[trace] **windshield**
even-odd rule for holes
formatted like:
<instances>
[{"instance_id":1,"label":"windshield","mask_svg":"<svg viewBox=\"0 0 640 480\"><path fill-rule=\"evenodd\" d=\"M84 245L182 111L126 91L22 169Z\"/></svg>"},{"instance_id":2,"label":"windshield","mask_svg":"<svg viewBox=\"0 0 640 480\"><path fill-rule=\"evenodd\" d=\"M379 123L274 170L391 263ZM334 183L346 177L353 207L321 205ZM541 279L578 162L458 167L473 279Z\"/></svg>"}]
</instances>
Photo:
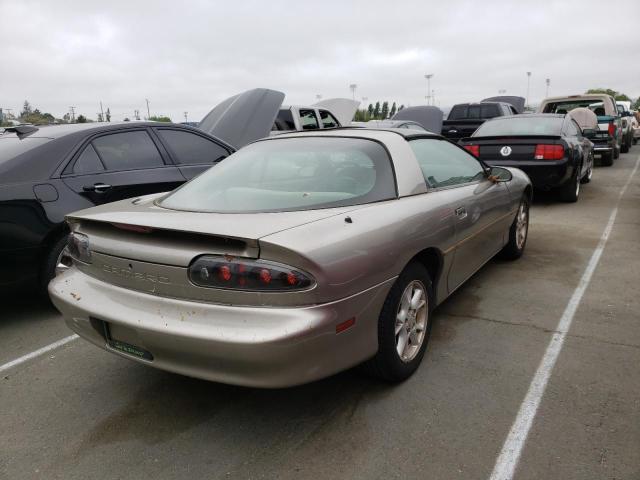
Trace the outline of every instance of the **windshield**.
<instances>
[{"instance_id":1,"label":"windshield","mask_svg":"<svg viewBox=\"0 0 640 480\"><path fill-rule=\"evenodd\" d=\"M168 208L181 210L229 213L246 213L301 210L347 206L390 199L396 196L395 182L390 160L384 148L376 142L362 139L325 137L298 137L277 139L259 142L245 147L167 196L159 205Z\"/></svg>"},{"instance_id":2,"label":"windshield","mask_svg":"<svg viewBox=\"0 0 640 480\"><path fill-rule=\"evenodd\" d=\"M544 135L551 135L555 136L560 135L564 119L563 117L518 116L516 117L507 117L503 119L495 119L484 123L474 132L473 137L492 136L502 136L525 135L529 136Z\"/></svg>"}]
</instances>

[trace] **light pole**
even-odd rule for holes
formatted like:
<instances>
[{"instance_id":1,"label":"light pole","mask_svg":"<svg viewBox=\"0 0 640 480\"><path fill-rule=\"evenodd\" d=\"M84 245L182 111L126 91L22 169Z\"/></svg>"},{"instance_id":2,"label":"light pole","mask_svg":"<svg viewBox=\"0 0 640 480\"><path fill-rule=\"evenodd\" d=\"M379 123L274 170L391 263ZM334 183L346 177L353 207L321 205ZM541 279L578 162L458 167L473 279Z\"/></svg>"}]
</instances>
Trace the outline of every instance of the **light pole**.
<instances>
[{"instance_id":1,"label":"light pole","mask_svg":"<svg viewBox=\"0 0 640 480\"><path fill-rule=\"evenodd\" d=\"M499 89L498 92L498 94L505 94L507 92L506 89Z\"/></svg>"},{"instance_id":2,"label":"light pole","mask_svg":"<svg viewBox=\"0 0 640 480\"><path fill-rule=\"evenodd\" d=\"M531 73L533 72L527 71L527 87L526 104L527 110L529 107L529 101L530 85L530 81Z\"/></svg>"},{"instance_id":3,"label":"light pole","mask_svg":"<svg viewBox=\"0 0 640 480\"><path fill-rule=\"evenodd\" d=\"M352 93L352 97L355 102L355 97L357 86L357 84L350 84L349 87L351 89Z\"/></svg>"},{"instance_id":4,"label":"light pole","mask_svg":"<svg viewBox=\"0 0 640 480\"><path fill-rule=\"evenodd\" d=\"M548 78L545 80L546 84L546 97L550 96L549 95L550 79L551 78Z\"/></svg>"},{"instance_id":5,"label":"light pole","mask_svg":"<svg viewBox=\"0 0 640 480\"><path fill-rule=\"evenodd\" d=\"M426 99L427 101L427 105L430 105L431 101L431 94L430 81L433 76L433 74L425 74L424 77L427 81L427 94Z\"/></svg>"},{"instance_id":6,"label":"light pole","mask_svg":"<svg viewBox=\"0 0 640 480\"><path fill-rule=\"evenodd\" d=\"M188 122L188 118L187 117L188 113L186 110L184 113L185 122Z\"/></svg>"},{"instance_id":7,"label":"light pole","mask_svg":"<svg viewBox=\"0 0 640 480\"><path fill-rule=\"evenodd\" d=\"M148 121L150 118L150 114L149 103L149 99L145 99L147 108L148 115L147 118Z\"/></svg>"},{"instance_id":8,"label":"light pole","mask_svg":"<svg viewBox=\"0 0 640 480\"><path fill-rule=\"evenodd\" d=\"M320 101L322 99L322 95L320 94L316 94L316 96L315 96L317 101Z\"/></svg>"}]
</instances>

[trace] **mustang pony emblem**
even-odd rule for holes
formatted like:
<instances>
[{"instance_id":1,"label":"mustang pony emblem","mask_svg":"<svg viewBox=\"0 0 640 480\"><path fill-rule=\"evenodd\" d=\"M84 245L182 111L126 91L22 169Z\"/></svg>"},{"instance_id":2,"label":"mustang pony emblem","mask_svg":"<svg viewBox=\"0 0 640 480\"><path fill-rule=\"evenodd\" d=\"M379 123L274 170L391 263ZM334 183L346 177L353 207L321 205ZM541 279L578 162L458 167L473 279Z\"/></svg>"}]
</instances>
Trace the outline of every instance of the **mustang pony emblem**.
<instances>
[{"instance_id":1,"label":"mustang pony emblem","mask_svg":"<svg viewBox=\"0 0 640 480\"><path fill-rule=\"evenodd\" d=\"M512 152L512 148L509 146L505 146L500 149L500 154L505 157L510 155Z\"/></svg>"}]
</instances>

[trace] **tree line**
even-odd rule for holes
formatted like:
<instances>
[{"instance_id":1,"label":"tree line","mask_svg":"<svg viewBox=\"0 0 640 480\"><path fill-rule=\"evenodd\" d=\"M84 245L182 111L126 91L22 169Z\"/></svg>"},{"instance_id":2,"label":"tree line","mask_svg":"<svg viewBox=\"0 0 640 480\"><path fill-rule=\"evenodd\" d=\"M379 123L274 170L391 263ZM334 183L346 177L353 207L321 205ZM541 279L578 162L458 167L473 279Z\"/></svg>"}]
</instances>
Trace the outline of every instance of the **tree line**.
<instances>
[{"instance_id":1,"label":"tree line","mask_svg":"<svg viewBox=\"0 0 640 480\"><path fill-rule=\"evenodd\" d=\"M365 122L371 120L382 120L392 118L396 113L404 108L404 105L396 106L396 102L391 103L393 104L389 108L389 101L384 101L382 102L378 101L374 104L370 103L366 109L358 109L354 116L354 121L361 121Z\"/></svg>"}]
</instances>

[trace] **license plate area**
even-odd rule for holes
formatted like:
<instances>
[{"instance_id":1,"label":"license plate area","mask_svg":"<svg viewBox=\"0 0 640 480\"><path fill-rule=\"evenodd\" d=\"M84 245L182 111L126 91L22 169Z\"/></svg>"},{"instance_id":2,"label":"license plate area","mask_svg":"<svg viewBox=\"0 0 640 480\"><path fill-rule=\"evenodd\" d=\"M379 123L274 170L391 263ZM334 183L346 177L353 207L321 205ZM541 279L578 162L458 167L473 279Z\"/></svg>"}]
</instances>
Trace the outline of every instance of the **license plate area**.
<instances>
[{"instance_id":1,"label":"license plate area","mask_svg":"<svg viewBox=\"0 0 640 480\"><path fill-rule=\"evenodd\" d=\"M103 332L107 346L112 349L133 357L150 361L154 359L153 355L147 350L139 345L139 339L136 331L128 327L116 324L111 324L105 321L98 321L102 324Z\"/></svg>"}]
</instances>

